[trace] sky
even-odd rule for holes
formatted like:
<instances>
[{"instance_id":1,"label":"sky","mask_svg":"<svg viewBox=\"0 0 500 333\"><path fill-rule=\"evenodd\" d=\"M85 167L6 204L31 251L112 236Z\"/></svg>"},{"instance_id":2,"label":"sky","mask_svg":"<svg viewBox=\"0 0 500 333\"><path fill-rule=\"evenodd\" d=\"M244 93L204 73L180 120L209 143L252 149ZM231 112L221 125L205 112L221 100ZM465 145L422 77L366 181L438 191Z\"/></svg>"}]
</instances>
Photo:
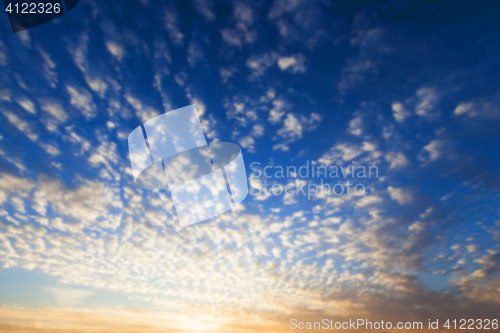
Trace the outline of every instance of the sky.
<instances>
[{"instance_id":1,"label":"sky","mask_svg":"<svg viewBox=\"0 0 500 333\"><path fill-rule=\"evenodd\" d=\"M482 318L500 319L500 156L498 147L500 116L500 39L498 2L430 1L347 2L320 0L229 1L82 0L73 10L52 22L13 34L6 15L0 17L0 332L290 332L290 320L306 321L364 319L395 322ZM139 125L155 116L195 103L207 142L234 142L241 147L251 194L233 210L203 223L181 228L169 190L146 190L135 185L126 145L129 134ZM367 177L276 174L280 167L321 166L343 170L376 167L377 173ZM310 195L270 192L269 187L310 188L347 183L362 184L363 193L338 195L319 191Z\"/></svg>"}]
</instances>

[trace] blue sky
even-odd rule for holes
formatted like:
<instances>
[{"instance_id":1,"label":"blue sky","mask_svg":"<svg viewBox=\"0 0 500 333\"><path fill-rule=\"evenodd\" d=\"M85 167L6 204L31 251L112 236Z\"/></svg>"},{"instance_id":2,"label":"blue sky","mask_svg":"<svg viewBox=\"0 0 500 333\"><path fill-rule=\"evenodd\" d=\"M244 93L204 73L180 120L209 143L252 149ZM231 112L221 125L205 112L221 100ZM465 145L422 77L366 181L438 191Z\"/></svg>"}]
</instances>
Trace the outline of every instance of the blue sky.
<instances>
[{"instance_id":1,"label":"blue sky","mask_svg":"<svg viewBox=\"0 0 500 333\"><path fill-rule=\"evenodd\" d=\"M500 279L500 238L498 126L500 119L498 3L394 1L385 4L290 0L258 1L142 1L110 2L83 0L71 12L47 24L13 35L5 14L0 21L0 258L1 322L9 327L41 325L46 331L56 327L89 330L88 323L74 318L75 313L92 313L91 321L126 331L148 321L149 329L216 332L240 329L275 332L285 330L292 316L347 318L362 314L368 318L396 320L407 315L424 320L466 313L498 314ZM127 137L132 130L153 116L196 103L207 141L236 142L242 149L251 188L258 189L266 178L252 176L251 164L299 167L307 163L328 166L377 166L380 177L360 180L366 188L364 196L321 196L249 195L238 208L207 223L185 228L179 226L168 191L141 190L134 184L128 156ZM266 180L272 184L295 184L296 178L281 179L274 177ZM306 184L318 184L318 178L299 179ZM164 318L156 326L147 318ZM324 179L332 184L346 180Z\"/></svg>"}]
</instances>

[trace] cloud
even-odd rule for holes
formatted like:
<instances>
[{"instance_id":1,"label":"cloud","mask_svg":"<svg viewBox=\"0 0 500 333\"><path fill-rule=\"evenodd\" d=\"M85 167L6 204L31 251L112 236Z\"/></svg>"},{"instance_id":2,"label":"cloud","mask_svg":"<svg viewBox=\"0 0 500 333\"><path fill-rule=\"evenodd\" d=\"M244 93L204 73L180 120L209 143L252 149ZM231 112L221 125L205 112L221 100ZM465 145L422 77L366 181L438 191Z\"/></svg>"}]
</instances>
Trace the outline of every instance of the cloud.
<instances>
[{"instance_id":1,"label":"cloud","mask_svg":"<svg viewBox=\"0 0 500 333\"><path fill-rule=\"evenodd\" d=\"M269 112L269 114L268 121L272 124L276 124L280 122L282 117L285 115L286 103L283 99L277 99L272 102L273 106Z\"/></svg>"},{"instance_id":2,"label":"cloud","mask_svg":"<svg viewBox=\"0 0 500 333\"><path fill-rule=\"evenodd\" d=\"M362 134L362 118L358 116L350 121L349 124L349 133L358 136Z\"/></svg>"},{"instance_id":3,"label":"cloud","mask_svg":"<svg viewBox=\"0 0 500 333\"><path fill-rule=\"evenodd\" d=\"M280 57L278 60L278 64L279 68L283 71L289 71L293 73L303 73L306 71L305 62L305 57L301 54L296 54L298 55L294 55L287 57Z\"/></svg>"},{"instance_id":4,"label":"cloud","mask_svg":"<svg viewBox=\"0 0 500 333\"><path fill-rule=\"evenodd\" d=\"M418 156L419 160L426 163L435 161L441 158L448 149L449 145L448 141L441 139L436 139L431 141L428 145L424 146Z\"/></svg>"},{"instance_id":5,"label":"cloud","mask_svg":"<svg viewBox=\"0 0 500 333\"><path fill-rule=\"evenodd\" d=\"M365 141L360 144L348 143L339 143L329 148L318 160L318 162L327 166L334 165L345 165L345 163L355 160L359 163L365 163L371 165L377 165L381 156L383 155L376 145L368 141Z\"/></svg>"},{"instance_id":6,"label":"cloud","mask_svg":"<svg viewBox=\"0 0 500 333\"><path fill-rule=\"evenodd\" d=\"M289 149L288 145L293 142L301 138L304 131L311 131L317 127L320 122L322 118L319 114L315 113L311 113L310 118L302 117L295 117L292 113L288 113L284 120L283 127L276 132L278 137L280 137L285 140L278 144L273 146L273 150L279 150L288 151Z\"/></svg>"},{"instance_id":7,"label":"cloud","mask_svg":"<svg viewBox=\"0 0 500 333\"><path fill-rule=\"evenodd\" d=\"M233 66L229 66L231 67L223 67L219 69L219 73L221 77L223 83L226 84L231 77L233 77L238 70Z\"/></svg>"},{"instance_id":8,"label":"cloud","mask_svg":"<svg viewBox=\"0 0 500 333\"><path fill-rule=\"evenodd\" d=\"M500 252L491 251L491 253L480 258L475 260L474 261L484 266L485 267L479 270L478 270L473 273L474 276L483 277L488 277L495 273L496 272L500 271L499 266L500 268Z\"/></svg>"},{"instance_id":9,"label":"cloud","mask_svg":"<svg viewBox=\"0 0 500 333\"><path fill-rule=\"evenodd\" d=\"M407 190L400 188L395 188L389 185L388 189L387 189L390 195L391 199L392 199L396 201L401 205L405 205L415 200L412 194Z\"/></svg>"},{"instance_id":10,"label":"cloud","mask_svg":"<svg viewBox=\"0 0 500 333\"><path fill-rule=\"evenodd\" d=\"M58 102L46 100L41 100L42 106L42 110L44 110L49 116L57 122L55 123L61 123L65 122L68 118L68 115L61 105Z\"/></svg>"},{"instance_id":11,"label":"cloud","mask_svg":"<svg viewBox=\"0 0 500 333\"><path fill-rule=\"evenodd\" d=\"M119 60L117 61L121 61L124 55L125 55L125 51L123 47L118 43L114 41L106 41L105 43L106 47L112 56L113 56Z\"/></svg>"},{"instance_id":12,"label":"cloud","mask_svg":"<svg viewBox=\"0 0 500 333\"><path fill-rule=\"evenodd\" d=\"M254 147L255 139L251 136L245 136L238 141L240 145L242 148L246 148L253 152L255 151Z\"/></svg>"},{"instance_id":13,"label":"cloud","mask_svg":"<svg viewBox=\"0 0 500 333\"><path fill-rule=\"evenodd\" d=\"M61 152L53 145L45 143L39 143L40 146L49 154L55 156L59 155Z\"/></svg>"},{"instance_id":14,"label":"cloud","mask_svg":"<svg viewBox=\"0 0 500 333\"><path fill-rule=\"evenodd\" d=\"M45 52L42 48L38 47L37 46L37 50L41 57L43 61L43 67L44 75L51 87L55 88L58 81L57 76L57 72L55 71L57 66L56 65L52 60L49 53Z\"/></svg>"},{"instance_id":15,"label":"cloud","mask_svg":"<svg viewBox=\"0 0 500 333\"><path fill-rule=\"evenodd\" d=\"M400 123L404 121L407 117L411 115L410 113L405 107L402 103L398 102L393 102L392 107L393 114L396 121L400 122Z\"/></svg>"},{"instance_id":16,"label":"cloud","mask_svg":"<svg viewBox=\"0 0 500 333\"><path fill-rule=\"evenodd\" d=\"M192 67L205 60L205 55L203 49L201 45L197 40L194 39L189 42L189 44L187 52L187 58L188 64Z\"/></svg>"},{"instance_id":17,"label":"cloud","mask_svg":"<svg viewBox=\"0 0 500 333\"><path fill-rule=\"evenodd\" d=\"M89 37L87 34L83 33L79 36L75 36L70 42L66 50L73 56L73 60L78 68L79 68L81 72L85 72L89 69L88 60L86 56L87 52Z\"/></svg>"},{"instance_id":18,"label":"cloud","mask_svg":"<svg viewBox=\"0 0 500 333\"><path fill-rule=\"evenodd\" d=\"M246 24L244 25L250 26L254 24L255 16L254 10L248 5L243 2L234 2L234 10L233 14L235 22Z\"/></svg>"},{"instance_id":19,"label":"cloud","mask_svg":"<svg viewBox=\"0 0 500 333\"><path fill-rule=\"evenodd\" d=\"M206 106L204 102L198 97L192 95L190 88L189 87L185 90L187 91L187 96L192 104L195 104L197 108L198 114L200 117L200 121L204 132L207 138L214 140L216 140L217 135L216 126L217 123L213 116L213 114L211 111L210 113L206 112Z\"/></svg>"},{"instance_id":20,"label":"cloud","mask_svg":"<svg viewBox=\"0 0 500 333\"><path fill-rule=\"evenodd\" d=\"M38 139L38 135L36 134L32 128L32 126L28 124L28 122L22 119L17 115L11 112L5 111L2 112L2 113L12 125L27 136L30 140L35 141Z\"/></svg>"},{"instance_id":21,"label":"cloud","mask_svg":"<svg viewBox=\"0 0 500 333\"><path fill-rule=\"evenodd\" d=\"M86 90L80 87L71 86L67 84L66 89L69 94L71 98L70 103L80 111L81 111L87 120L92 119L96 114L96 106L93 102L92 95Z\"/></svg>"},{"instance_id":22,"label":"cloud","mask_svg":"<svg viewBox=\"0 0 500 333\"><path fill-rule=\"evenodd\" d=\"M416 95L418 98L417 105L415 109L417 115L428 118L435 118L438 114L436 106L440 99L440 96L435 88L425 87L417 90Z\"/></svg>"},{"instance_id":23,"label":"cloud","mask_svg":"<svg viewBox=\"0 0 500 333\"><path fill-rule=\"evenodd\" d=\"M108 88L108 85L104 79L97 76L95 76L87 75L85 78L87 85L102 98L104 98L104 96Z\"/></svg>"},{"instance_id":24,"label":"cloud","mask_svg":"<svg viewBox=\"0 0 500 333\"><path fill-rule=\"evenodd\" d=\"M361 198L356 202L356 206L360 207L364 207L370 205L376 204L381 202L384 200L380 197L376 196L365 196Z\"/></svg>"},{"instance_id":25,"label":"cloud","mask_svg":"<svg viewBox=\"0 0 500 333\"><path fill-rule=\"evenodd\" d=\"M28 112L32 114L36 114L35 106L33 102L27 98L21 98L17 100L17 103L22 107Z\"/></svg>"},{"instance_id":26,"label":"cloud","mask_svg":"<svg viewBox=\"0 0 500 333\"><path fill-rule=\"evenodd\" d=\"M475 104L473 103L460 103L457 107L454 112L454 114L459 116L462 115L466 114L470 116L475 115L477 116L478 113L477 113Z\"/></svg>"},{"instance_id":27,"label":"cloud","mask_svg":"<svg viewBox=\"0 0 500 333\"><path fill-rule=\"evenodd\" d=\"M364 81L366 74L372 72L376 72L376 66L374 62L370 60L362 59L355 60L348 60L346 65L342 68L341 81L337 85L338 90L342 93Z\"/></svg>"},{"instance_id":28,"label":"cloud","mask_svg":"<svg viewBox=\"0 0 500 333\"><path fill-rule=\"evenodd\" d=\"M160 113L155 109L149 106L144 105L139 99L130 95L126 94L124 97L133 108L135 110L136 116L142 121L140 122L144 122L153 118L159 115Z\"/></svg>"},{"instance_id":29,"label":"cloud","mask_svg":"<svg viewBox=\"0 0 500 333\"><path fill-rule=\"evenodd\" d=\"M44 333L60 332L89 333L96 330L103 331L107 330L111 327L116 333L130 333L147 331L152 333L173 332L179 332L187 330L195 330L201 327L208 333L227 333L234 332L235 327L242 328L249 332L257 332L269 325L277 326L276 318L260 318L256 325L257 317L250 314L238 313L234 311L223 313L222 309L209 309L203 306L197 307L194 313L176 311L172 312L163 311L162 313L132 309L126 309L122 307L116 309L76 307L61 306L55 307L3 306L0 312L0 328L2 332L10 333L22 331ZM240 324L243 322L254 322L250 325Z\"/></svg>"},{"instance_id":30,"label":"cloud","mask_svg":"<svg viewBox=\"0 0 500 333\"><path fill-rule=\"evenodd\" d=\"M328 18L323 9L320 2L316 1L306 1L300 0L296 1L280 0L275 0L269 12L268 17L271 22L274 23L280 35L280 38L286 43L299 43L310 49L314 47L322 35L327 34L324 30L324 25L328 23Z\"/></svg>"},{"instance_id":31,"label":"cloud","mask_svg":"<svg viewBox=\"0 0 500 333\"><path fill-rule=\"evenodd\" d=\"M390 163L390 169L395 169L404 167L408 165L409 164L408 160L404 154L400 152L388 152L385 156L386 161Z\"/></svg>"},{"instance_id":32,"label":"cloud","mask_svg":"<svg viewBox=\"0 0 500 333\"><path fill-rule=\"evenodd\" d=\"M306 71L305 62L305 57L301 54L294 55L286 57L279 56L276 52L269 52L258 56L253 56L248 59L246 63L251 72L250 80L254 80L258 79L263 76L270 67L277 65L283 71L287 71L293 73L303 73Z\"/></svg>"},{"instance_id":33,"label":"cloud","mask_svg":"<svg viewBox=\"0 0 500 333\"><path fill-rule=\"evenodd\" d=\"M457 116L461 116L469 118L490 119L496 119L500 117L500 109L497 103L492 101L482 100L478 102L473 102L461 103L455 108L454 113Z\"/></svg>"},{"instance_id":34,"label":"cloud","mask_svg":"<svg viewBox=\"0 0 500 333\"><path fill-rule=\"evenodd\" d=\"M207 0L193 0L193 4L195 8L206 20L211 22L215 20L214 5L213 1Z\"/></svg>"},{"instance_id":35,"label":"cloud","mask_svg":"<svg viewBox=\"0 0 500 333\"><path fill-rule=\"evenodd\" d=\"M317 39L325 38L324 48L358 47L360 54L331 70L342 73L335 83L346 92L368 79L383 62L384 40L398 40L387 25L378 24L377 19L351 27L340 19L333 26L324 24L329 11L324 2L277 0L266 6L237 2L220 5L212 2L193 1L194 13L188 5L179 12L180 3L172 4L168 13L149 2L140 9L152 11L166 28L147 38L140 37L158 21L120 24L121 9L101 1L92 7L98 17L105 11L111 23L104 25L120 33L119 48L110 50L99 36L86 30L93 22L84 20L76 31L62 32L63 53L40 39L35 41L44 47L45 56L31 46L41 66L20 66L28 53L19 38L1 43L7 65L0 94L4 124L0 152L3 167L0 176L0 260L4 270L19 270L37 288L36 278L41 274L59 286L50 293L55 297L41 299L44 308L0 306L1 331L87 332L113 329L118 332L234 331L289 331L289 319L299 313L312 320L357 318L399 320L409 313L425 323L429 317L454 318L459 303L465 313L493 316L498 314L498 252L489 240L498 238L495 207L476 216L467 211L496 196L493 190L459 180L456 196L444 201L438 187L432 197L419 198L444 172L427 172L429 180L423 183L408 165L416 156L422 163L447 158L455 135L429 137L436 123L413 121L415 112L423 109L423 117L439 113L441 88L430 88L410 72L397 74L413 78L409 85L425 89L407 99L398 98L402 85L380 104L394 102L391 109L380 112L365 108L345 116L353 101L345 100L327 119L337 119L345 128L330 132L319 114L308 113L325 105L311 86L304 90L288 79L292 73L311 75L311 68L322 64L311 53ZM135 187L127 157L126 138L132 127L187 101L197 104L207 137L214 139L234 136L244 149L268 153L243 155L247 164L257 161L267 165L302 165L305 157L328 166L378 165L382 178L363 181L367 191L365 196L319 196L307 201L299 196L275 196L264 192L248 198L239 209L199 226L180 229L168 190L146 191ZM457 101L446 100L457 120L480 119L497 105L494 98ZM252 182L259 190L277 184L305 187L321 179L261 179ZM446 232L466 215L478 222L461 234ZM134 82L133 60L126 56L127 45L132 47L144 70ZM206 48L207 62L220 61L223 67L207 66L217 71L195 71ZM293 150L293 141L304 150L285 160L271 150ZM222 95L213 92L219 76L225 84ZM444 281L448 294L432 288L436 280ZM19 132L34 141L23 147L23 140L16 144ZM92 127L79 125L81 114L92 120ZM453 258L452 245L460 243L460 257ZM96 304L97 296L106 298L105 309ZM202 35L193 40L191 33L198 25ZM375 89L388 88L380 76ZM59 89L37 85L48 80ZM407 183L415 182L423 191L413 190ZM262 22L262 11L267 11L269 22ZM19 44L19 58L10 52ZM65 63L65 50L74 60ZM402 46L398 46L398 56L405 57ZM103 41L115 41L106 32ZM249 74L251 83L239 78ZM474 234L475 240L459 239ZM162 309L161 314L143 309ZM214 87L204 84L215 79ZM49 308L52 300L59 308ZM106 297L110 291L118 297Z\"/></svg>"},{"instance_id":36,"label":"cloud","mask_svg":"<svg viewBox=\"0 0 500 333\"><path fill-rule=\"evenodd\" d=\"M242 2L233 2L233 17L234 27L222 29L221 28L220 32L224 41L229 44L236 47L241 47L245 44L252 44L257 38L257 33L255 29L251 29L254 23L254 17L255 15L253 9L248 5Z\"/></svg>"},{"instance_id":37,"label":"cloud","mask_svg":"<svg viewBox=\"0 0 500 333\"><path fill-rule=\"evenodd\" d=\"M265 53L259 56L253 56L248 59L246 63L247 67L251 70L252 74L250 78L254 80L264 75L267 69L276 63L277 58L278 60L278 55L273 52Z\"/></svg>"},{"instance_id":38,"label":"cloud","mask_svg":"<svg viewBox=\"0 0 500 333\"><path fill-rule=\"evenodd\" d=\"M8 57L7 59L5 44L2 42L0 42L0 65L4 66L8 63L7 62Z\"/></svg>"},{"instance_id":39,"label":"cloud","mask_svg":"<svg viewBox=\"0 0 500 333\"><path fill-rule=\"evenodd\" d=\"M234 95L232 101L228 100L223 104L226 109L226 114L229 119L235 119L241 127L247 127L258 120L259 118L256 110L261 106L249 97L247 96Z\"/></svg>"},{"instance_id":40,"label":"cloud","mask_svg":"<svg viewBox=\"0 0 500 333\"><path fill-rule=\"evenodd\" d=\"M50 288L49 291L56 297L57 303L61 306L70 307L78 305L85 299L95 293L92 291L76 289L66 288Z\"/></svg>"},{"instance_id":41,"label":"cloud","mask_svg":"<svg viewBox=\"0 0 500 333\"><path fill-rule=\"evenodd\" d=\"M251 152L255 152L255 145L254 147L255 142L255 138L260 137L264 135L264 126L263 126L259 124L255 124L253 127L251 132L246 136L238 140L239 144L240 143L241 147L246 148Z\"/></svg>"},{"instance_id":42,"label":"cloud","mask_svg":"<svg viewBox=\"0 0 500 333\"><path fill-rule=\"evenodd\" d=\"M359 45L361 49L362 54L365 54L371 51L382 52L389 52L391 49L382 42L385 32L385 30L379 27L376 27L371 29L369 28L355 27L351 33L351 37L349 41L351 45ZM360 17L356 16L354 25L356 24L356 20Z\"/></svg>"},{"instance_id":43,"label":"cloud","mask_svg":"<svg viewBox=\"0 0 500 333\"><path fill-rule=\"evenodd\" d=\"M185 36L181 31L180 26L180 22L179 15L176 9L172 5L167 9L165 11L165 16L164 16L166 28L169 35L170 39L173 43L178 45L183 46L183 40Z\"/></svg>"}]
</instances>

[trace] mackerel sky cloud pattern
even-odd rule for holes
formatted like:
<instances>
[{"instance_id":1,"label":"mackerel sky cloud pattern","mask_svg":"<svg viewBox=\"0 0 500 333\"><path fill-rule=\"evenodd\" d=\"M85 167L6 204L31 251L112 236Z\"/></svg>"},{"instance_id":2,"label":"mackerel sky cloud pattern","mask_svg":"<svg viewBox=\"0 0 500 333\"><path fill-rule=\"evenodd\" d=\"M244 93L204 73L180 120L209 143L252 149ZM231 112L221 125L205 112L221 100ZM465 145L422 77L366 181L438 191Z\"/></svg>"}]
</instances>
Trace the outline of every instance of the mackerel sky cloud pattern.
<instances>
[{"instance_id":1,"label":"mackerel sky cloud pattern","mask_svg":"<svg viewBox=\"0 0 500 333\"><path fill-rule=\"evenodd\" d=\"M374 321L427 321L431 318L497 318L500 311L500 158L500 94L498 22L500 3L460 1L394 1L385 3L321 0L220 1L210 0L155 1L147 0L107 1L85 0L61 17L31 29L13 33L5 11L0 28L0 331L73 332L160 333L181 331L215 333L291 332L289 320L304 313L298 320L347 320L359 317ZM217 162L219 142L232 142L242 148L250 194L228 212L188 227L181 227L171 189L217 171L227 174L229 198L246 194L235 189L229 171L244 172L239 163ZM148 154L136 161L151 174L158 165L165 178L147 189L136 184L129 156L129 136L137 126L137 145L147 150L153 135L144 123L194 103L205 137L181 154L164 157L166 149L177 149L172 141L158 153L159 163ZM299 167L308 164L314 166L377 165L380 177L363 180L365 196L291 196L252 193L274 186L302 186L344 183L347 178L275 178L276 167ZM255 177L251 165L258 162L273 178ZM155 177L135 174L145 185Z\"/></svg>"}]
</instances>

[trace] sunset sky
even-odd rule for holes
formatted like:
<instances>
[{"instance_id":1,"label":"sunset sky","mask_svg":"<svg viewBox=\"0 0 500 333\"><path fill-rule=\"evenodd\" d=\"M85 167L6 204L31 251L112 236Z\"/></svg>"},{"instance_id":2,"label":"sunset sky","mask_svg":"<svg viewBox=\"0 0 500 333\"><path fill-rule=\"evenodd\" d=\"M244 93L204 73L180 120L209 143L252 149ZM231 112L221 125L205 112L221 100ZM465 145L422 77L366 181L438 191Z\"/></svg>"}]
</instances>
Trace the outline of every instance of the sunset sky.
<instances>
[{"instance_id":1,"label":"sunset sky","mask_svg":"<svg viewBox=\"0 0 500 333\"><path fill-rule=\"evenodd\" d=\"M0 332L208 332L291 332L289 320L307 321L365 319L376 321L423 321L425 329L429 319L500 319L500 131L500 4L493 1L411 1L363 2L314 0L230 1L82 0L72 11L49 23L14 34L4 13L0 18ZM234 209L207 222L181 228L169 190L144 190L134 183L127 145L128 134L140 124L156 116L195 103L207 142L233 142L241 146L251 193ZM375 166L379 173L371 177L276 177L276 167L324 166L328 167ZM312 196L264 193L265 183L278 186L345 185L346 181L364 186L364 195L317 194ZM269 166L271 178L258 173Z\"/></svg>"}]
</instances>

